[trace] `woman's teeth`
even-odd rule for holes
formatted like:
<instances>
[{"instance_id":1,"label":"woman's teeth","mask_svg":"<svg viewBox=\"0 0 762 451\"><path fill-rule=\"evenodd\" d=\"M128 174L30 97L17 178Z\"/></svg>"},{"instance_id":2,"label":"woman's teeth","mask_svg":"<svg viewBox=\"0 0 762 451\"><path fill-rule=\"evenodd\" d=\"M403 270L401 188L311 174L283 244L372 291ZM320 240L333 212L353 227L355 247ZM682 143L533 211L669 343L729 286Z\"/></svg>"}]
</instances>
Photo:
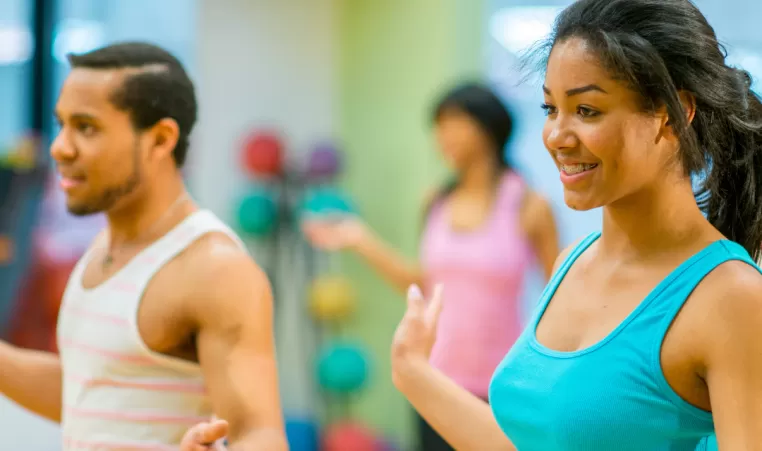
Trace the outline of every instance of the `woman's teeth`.
<instances>
[{"instance_id":1,"label":"woman's teeth","mask_svg":"<svg viewBox=\"0 0 762 451\"><path fill-rule=\"evenodd\" d=\"M564 173L571 175L577 174L597 167L597 164L573 164L569 165L565 164L560 166Z\"/></svg>"}]
</instances>

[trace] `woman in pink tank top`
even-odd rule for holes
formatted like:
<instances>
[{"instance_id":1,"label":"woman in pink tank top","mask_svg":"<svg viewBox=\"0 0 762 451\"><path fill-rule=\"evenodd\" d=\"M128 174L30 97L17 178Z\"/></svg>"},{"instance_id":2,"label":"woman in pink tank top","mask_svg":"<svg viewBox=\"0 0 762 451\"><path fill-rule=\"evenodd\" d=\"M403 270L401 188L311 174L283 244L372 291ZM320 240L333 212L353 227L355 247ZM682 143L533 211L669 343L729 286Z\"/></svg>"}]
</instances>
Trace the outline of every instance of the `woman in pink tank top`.
<instances>
[{"instance_id":1,"label":"woman in pink tank top","mask_svg":"<svg viewBox=\"0 0 762 451\"><path fill-rule=\"evenodd\" d=\"M418 263L409 262L385 243L356 217L335 222L312 219L304 223L305 234L315 246L329 250L347 249L359 254L382 276L402 292L415 283L428 288L440 282L447 287L431 362L448 376L473 393L486 399L490 379L497 365L513 344L521 330L519 301L526 270L534 259L538 260L547 278L558 254L558 240L552 210L547 201L529 188L504 158L504 150L512 132L512 119L506 107L490 89L475 83L456 87L437 103L433 116L435 131L440 150L455 174L454 180L438 191L426 205L424 230ZM435 451L452 449L421 419L421 451Z\"/></svg>"}]
</instances>

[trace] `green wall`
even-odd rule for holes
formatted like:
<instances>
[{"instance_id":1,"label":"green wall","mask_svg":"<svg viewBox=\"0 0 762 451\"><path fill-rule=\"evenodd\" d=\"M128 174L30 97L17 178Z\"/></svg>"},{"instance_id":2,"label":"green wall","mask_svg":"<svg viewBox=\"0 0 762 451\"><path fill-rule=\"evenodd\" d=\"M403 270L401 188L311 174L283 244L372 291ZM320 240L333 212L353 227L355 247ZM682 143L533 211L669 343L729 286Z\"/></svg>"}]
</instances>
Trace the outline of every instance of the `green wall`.
<instances>
[{"instance_id":1,"label":"green wall","mask_svg":"<svg viewBox=\"0 0 762 451\"><path fill-rule=\"evenodd\" d=\"M481 75L484 64L482 60L486 0L341 0L337 27L339 52L338 96L339 134L347 156L348 166L343 182L344 187L357 203L365 219L377 233L412 259L416 256L420 229L421 203L425 192L443 179L444 171L433 148L429 120L431 105L442 91L460 79ZM371 386L352 404L352 412L367 423L409 443L413 436L413 414L403 397L396 390L390 381L389 348L394 330L404 310L404 299L354 257L342 257L340 266L356 286L359 297L359 314L344 334L365 341L374 356Z\"/></svg>"}]
</instances>

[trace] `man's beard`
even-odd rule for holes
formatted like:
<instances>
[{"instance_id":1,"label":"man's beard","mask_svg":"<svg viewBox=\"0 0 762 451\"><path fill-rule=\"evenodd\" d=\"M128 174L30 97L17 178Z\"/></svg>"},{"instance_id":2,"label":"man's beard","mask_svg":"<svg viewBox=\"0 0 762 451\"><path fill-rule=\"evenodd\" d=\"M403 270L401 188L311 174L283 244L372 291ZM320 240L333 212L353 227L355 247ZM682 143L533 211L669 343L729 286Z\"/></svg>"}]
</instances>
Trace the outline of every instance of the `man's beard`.
<instances>
[{"instance_id":1,"label":"man's beard","mask_svg":"<svg viewBox=\"0 0 762 451\"><path fill-rule=\"evenodd\" d=\"M70 214L77 216L86 216L107 211L113 207L120 199L133 193L140 184L142 180L142 172L139 159L139 155L137 145L133 153L133 173L121 184L114 187L107 188L95 202L80 205L66 206Z\"/></svg>"}]
</instances>

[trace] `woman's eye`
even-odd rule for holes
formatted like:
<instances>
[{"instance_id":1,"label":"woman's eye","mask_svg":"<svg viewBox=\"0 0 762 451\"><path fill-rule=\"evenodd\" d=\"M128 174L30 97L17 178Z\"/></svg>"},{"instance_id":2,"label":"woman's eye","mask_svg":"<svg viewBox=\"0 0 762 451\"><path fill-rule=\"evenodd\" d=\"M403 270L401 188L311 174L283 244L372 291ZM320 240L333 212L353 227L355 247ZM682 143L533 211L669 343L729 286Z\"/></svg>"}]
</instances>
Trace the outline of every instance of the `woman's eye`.
<instances>
[{"instance_id":1,"label":"woman's eye","mask_svg":"<svg viewBox=\"0 0 762 451\"><path fill-rule=\"evenodd\" d=\"M584 118L588 118L597 116L599 114L597 111L585 106L579 106L577 110L577 114Z\"/></svg>"},{"instance_id":2,"label":"woman's eye","mask_svg":"<svg viewBox=\"0 0 762 451\"><path fill-rule=\"evenodd\" d=\"M556 113L556 109L555 106L545 103L541 105L542 110L543 110L545 115L547 116L552 115Z\"/></svg>"}]
</instances>

